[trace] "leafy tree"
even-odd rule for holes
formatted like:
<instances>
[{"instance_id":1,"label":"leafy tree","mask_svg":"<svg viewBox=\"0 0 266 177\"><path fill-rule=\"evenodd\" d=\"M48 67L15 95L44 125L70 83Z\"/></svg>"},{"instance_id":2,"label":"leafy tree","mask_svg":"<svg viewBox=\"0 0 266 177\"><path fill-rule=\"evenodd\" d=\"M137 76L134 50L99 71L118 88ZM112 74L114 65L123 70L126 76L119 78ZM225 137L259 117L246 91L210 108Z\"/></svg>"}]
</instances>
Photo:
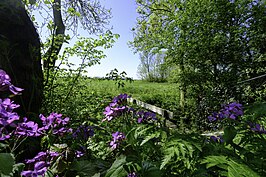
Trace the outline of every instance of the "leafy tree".
<instances>
[{"instance_id":1,"label":"leafy tree","mask_svg":"<svg viewBox=\"0 0 266 177\"><path fill-rule=\"evenodd\" d=\"M139 6L138 10L140 15L137 26L134 30L136 31L134 40L131 44L135 51L167 49L167 56L168 62L177 66L178 74L177 78L180 85L181 108L186 104L192 106L195 111L195 107L201 115L207 114L206 110L210 110L213 106L231 99L242 100L242 87L237 83L259 75L264 72L264 66L265 54L262 49L264 45L262 41L265 39L265 15L266 10L265 2L261 1L252 1L248 0L230 1L226 0L214 1L203 0L183 1L174 0L168 1L137 0ZM254 88L254 84L250 83L245 83L247 84Z\"/></svg>"},{"instance_id":2,"label":"leafy tree","mask_svg":"<svg viewBox=\"0 0 266 177\"><path fill-rule=\"evenodd\" d=\"M46 46L45 52L43 56L44 64L44 69L50 69L54 67L59 53L63 45L70 37L65 33L70 30L76 35L80 24L89 34L103 34L107 28L106 26L109 24L109 19L111 18L111 14L110 10L106 9L102 6L98 0L89 1L83 0L51 0L53 1L45 0L36 0L30 1L24 0L30 12L34 12L34 10L38 10L41 15L47 23L47 28L51 31L51 36L48 40Z\"/></svg>"},{"instance_id":3,"label":"leafy tree","mask_svg":"<svg viewBox=\"0 0 266 177\"><path fill-rule=\"evenodd\" d=\"M44 73L44 91L45 99L43 108L45 112L51 109L53 110L53 104L55 100L66 103L72 94L73 89L77 84L79 77L86 72L86 67L99 63L101 59L105 57L104 53L100 48L110 48L115 41L114 38L118 38L119 34L112 34L108 27L111 16L111 11L103 7L98 0L89 1L81 0L23 0L25 6L31 17L45 41L42 44L42 57ZM52 97L53 93L56 89L58 79L57 76L68 77L68 82L65 84L66 88L61 88L64 92L61 98ZM91 37L82 37L78 34L81 27L91 35L97 35L100 39L95 39ZM73 63L68 59L72 56L75 56L80 59L79 66L75 67ZM68 45L71 38L77 38L76 43L72 46ZM37 15L39 20L43 17L43 22L35 21ZM62 48L65 43L64 50Z\"/></svg>"},{"instance_id":4,"label":"leafy tree","mask_svg":"<svg viewBox=\"0 0 266 177\"><path fill-rule=\"evenodd\" d=\"M138 67L138 74L140 78L149 81L163 82L167 79L170 69L166 66L165 59L165 54L162 52L155 54L151 52L143 51L140 55L140 63Z\"/></svg>"}]
</instances>

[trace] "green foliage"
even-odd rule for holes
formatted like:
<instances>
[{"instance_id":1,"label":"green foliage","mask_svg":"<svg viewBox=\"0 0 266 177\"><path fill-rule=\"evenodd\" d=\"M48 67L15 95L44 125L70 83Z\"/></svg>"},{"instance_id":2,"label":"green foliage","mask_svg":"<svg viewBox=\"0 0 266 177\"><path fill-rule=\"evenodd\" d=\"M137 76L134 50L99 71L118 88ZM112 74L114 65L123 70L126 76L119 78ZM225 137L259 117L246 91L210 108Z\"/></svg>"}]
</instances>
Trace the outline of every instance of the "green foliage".
<instances>
[{"instance_id":1,"label":"green foliage","mask_svg":"<svg viewBox=\"0 0 266 177\"><path fill-rule=\"evenodd\" d=\"M214 167L216 167L220 170L218 171L221 176L236 177L249 177L251 176L258 177L260 176L256 173L246 165L240 162L237 162L230 158L225 156L208 156L201 162L204 164L206 164L207 169Z\"/></svg>"},{"instance_id":2,"label":"green foliage","mask_svg":"<svg viewBox=\"0 0 266 177\"><path fill-rule=\"evenodd\" d=\"M167 80L169 73L170 69L166 66L165 56L164 52L160 52L157 54L155 54L149 51L143 51L140 55L140 63L138 67L138 71L137 72L139 76L142 80L146 80L150 82L164 82Z\"/></svg>"},{"instance_id":3,"label":"green foliage","mask_svg":"<svg viewBox=\"0 0 266 177\"><path fill-rule=\"evenodd\" d=\"M163 152L164 154L160 168L170 172L169 174L181 175L190 174L190 175L197 169L196 167L197 163L196 161L197 157L202 151L202 146L203 144L201 143L202 139L201 137L198 137L192 134L190 135L184 135L181 134L177 135L169 136L165 143L163 147Z\"/></svg>"},{"instance_id":4,"label":"green foliage","mask_svg":"<svg viewBox=\"0 0 266 177\"><path fill-rule=\"evenodd\" d=\"M222 102L233 100L245 101L255 99L254 93L259 91L259 94L263 95L265 77L246 82L243 87L243 81L265 74L265 48L261 38L265 39L265 1L251 1L247 0L233 1L224 0L220 1L199 0L187 1L163 1L137 0L139 16L137 25L134 29L135 34L134 39L130 44L133 49L137 52L151 51L158 54L161 50L165 50L165 57L168 68L173 68L172 73L173 78L168 79L180 83L180 108L185 116L198 127L206 127L204 119L214 108ZM243 96L243 89L248 86L251 89Z\"/></svg>"},{"instance_id":5,"label":"green foliage","mask_svg":"<svg viewBox=\"0 0 266 177\"><path fill-rule=\"evenodd\" d=\"M124 164L125 166L127 162L126 160L126 156L120 155L122 156L117 157L115 161L114 161L112 165L108 170L105 176L106 177L123 177L127 175L127 173L124 168Z\"/></svg>"},{"instance_id":6,"label":"green foliage","mask_svg":"<svg viewBox=\"0 0 266 177\"><path fill-rule=\"evenodd\" d=\"M53 70L46 70L45 75L46 80L45 83L45 97L43 109L44 113L55 112L60 112L67 115L71 116L80 117L75 113L93 112L93 116L98 113L94 111L103 107L97 108L102 105L102 97L95 100L90 100L93 96L99 94L94 92L88 91L91 93L90 97L86 96L86 98L83 97L88 93L85 91L89 90L89 85L85 82L87 81L86 77L81 75L86 74L86 69L91 66L100 63L100 60L106 57L102 50L99 48L109 48L113 46L115 35L109 31L99 39L87 38L82 38L78 41L71 47L66 47L63 52L63 54L59 56L60 62L58 68L54 68ZM75 69L73 69L74 65L68 58L72 56L75 56L81 59L81 64ZM64 66L66 68L61 69L60 66ZM108 97L108 95L101 95L104 97ZM88 108L88 105L94 105L92 106ZM88 109L92 109L92 111L88 111ZM78 106L79 110L76 110Z\"/></svg>"},{"instance_id":7,"label":"green foliage","mask_svg":"<svg viewBox=\"0 0 266 177\"><path fill-rule=\"evenodd\" d=\"M13 154L9 153L0 153L0 172L1 176L12 176L13 172L13 167L15 164L15 159Z\"/></svg>"},{"instance_id":8,"label":"green foliage","mask_svg":"<svg viewBox=\"0 0 266 177\"><path fill-rule=\"evenodd\" d=\"M84 176L84 177L89 175L89 176L93 177L97 177L98 174L99 176L99 170L98 172L100 164L96 162L92 162L88 160L81 160L77 161L77 160L73 162L70 168L71 171L76 171L78 175L82 177Z\"/></svg>"},{"instance_id":9,"label":"green foliage","mask_svg":"<svg viewBox=\"0 0 266 177\"><path fill-rule=\"evenodd\" d=\"M117 72L119 71L115 68L116 69L111 70L109 74L108 72L106 75L106 79L110 80L114 80L116 85L117 85L118 89L121 87L125 87L125 82L129 82L129 83L133 82L133 79L125 76L128 74L124 71L120 73Z\"/></svg>"}]
</instances>

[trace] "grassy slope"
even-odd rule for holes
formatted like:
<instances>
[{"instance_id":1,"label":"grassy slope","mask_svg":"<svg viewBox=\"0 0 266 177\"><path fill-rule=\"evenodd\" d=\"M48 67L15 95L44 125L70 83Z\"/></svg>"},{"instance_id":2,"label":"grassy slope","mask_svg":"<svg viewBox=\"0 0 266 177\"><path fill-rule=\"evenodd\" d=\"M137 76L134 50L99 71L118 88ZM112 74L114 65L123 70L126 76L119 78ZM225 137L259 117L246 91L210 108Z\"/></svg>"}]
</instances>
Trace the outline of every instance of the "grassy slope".
<instances>
[{"instance_id":1,"label":"grassy slope","mask_svg":"<svg viewBox=\"0 0 266 177\"><path fill-rule=\"evenodd\" d=\"M118 88L116 84L115 86L115 81L101 80L97 80L93 79L95 80L88 80L90 90L96 92L101 93L105 93L109 95L115 96L121 93L126 93L132 96L132 97L151 104L173 111L178 107L179 100L179 96L178 92L179 88L177 84L167 83L154 83L143 81L137 80L131 83L127 82L125 83L125 87L123 88Z\"/></svg>"}]
</instances>

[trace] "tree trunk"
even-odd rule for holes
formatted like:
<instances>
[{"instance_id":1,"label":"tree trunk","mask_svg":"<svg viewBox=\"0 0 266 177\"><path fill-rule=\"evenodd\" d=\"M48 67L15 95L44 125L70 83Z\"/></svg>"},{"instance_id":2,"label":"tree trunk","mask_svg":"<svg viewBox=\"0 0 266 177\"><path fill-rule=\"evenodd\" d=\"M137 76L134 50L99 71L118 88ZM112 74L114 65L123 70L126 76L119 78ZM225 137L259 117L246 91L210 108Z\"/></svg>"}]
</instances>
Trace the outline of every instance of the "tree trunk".
<instances>
[{"instance_id":1,"label":"tree trunk","mask_svg":"<svg viewBox=\"0 0 266 177\"><path fill-rule=\"evenodd\" d=\"M17 112L22 116L27 116L38 115L41 105L43 94L43 75L41 65L40 43L39 36L21 1L22 0L1 0L0 3L0 68L6 71L10 76L13 84L18 87L23 88L24 90L21 95L14 97L15 102L21 105Z\"/></svg>"}]
</instances>

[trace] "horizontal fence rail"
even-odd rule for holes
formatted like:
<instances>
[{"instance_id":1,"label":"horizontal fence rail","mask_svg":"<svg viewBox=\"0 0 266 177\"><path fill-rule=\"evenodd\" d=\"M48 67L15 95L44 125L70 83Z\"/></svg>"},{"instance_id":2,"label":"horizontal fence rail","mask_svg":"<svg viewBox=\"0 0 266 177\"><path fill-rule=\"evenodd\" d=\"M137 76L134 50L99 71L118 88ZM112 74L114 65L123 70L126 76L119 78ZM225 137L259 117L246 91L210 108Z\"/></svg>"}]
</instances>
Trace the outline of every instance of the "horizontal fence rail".
<instances>
[{"instance_id":1,"label":"horizontal fence rail","mask_svg":"<svg viewBox=\"0 0 266 177\"><path fill-rule=\"evenodd\" d=\"M163 109L159 107L143 102L133 98L128 98L127 101L131 103L135 104L141 107L151 111L160 115L165 118L164 120L164 124L168 126L173 128L177 126L175 125L170 121L169 120L173 119L173 112L169 111L170 110Z\"/></svg>"},{"instance_id":2,"label":"horizontal fence rail","mask_svg":"<svg viewBox=\"0 0 266 177\"><path fill-rule=\"evenodd\" d=\"M133 98L128 98L128 101L139 106L149 110L160 115L165 118L172 119L173 117L173 112L169 111L170 110L163 109L153 105L137 100Z\"/></svg>"},{"instance_id":3,"label":"horizontal fence rail","mask_svg":"<svg viewBox=\"0 0 266 177\"><path fill-rule=\"evenodd\" d=\"M158 114L165 118L164 121L165 126L172 128L176 128L177 126L172 122L166 119L173 119L173 112L169 111L170 110L163 109L159 107L143 102L133 98L128 98L127 101L134 104ZM214 132L206 132L201 134L202 136L206 136L207 137L223 135L223 131L218 131Z\"/></svg>"}]
</instances>

